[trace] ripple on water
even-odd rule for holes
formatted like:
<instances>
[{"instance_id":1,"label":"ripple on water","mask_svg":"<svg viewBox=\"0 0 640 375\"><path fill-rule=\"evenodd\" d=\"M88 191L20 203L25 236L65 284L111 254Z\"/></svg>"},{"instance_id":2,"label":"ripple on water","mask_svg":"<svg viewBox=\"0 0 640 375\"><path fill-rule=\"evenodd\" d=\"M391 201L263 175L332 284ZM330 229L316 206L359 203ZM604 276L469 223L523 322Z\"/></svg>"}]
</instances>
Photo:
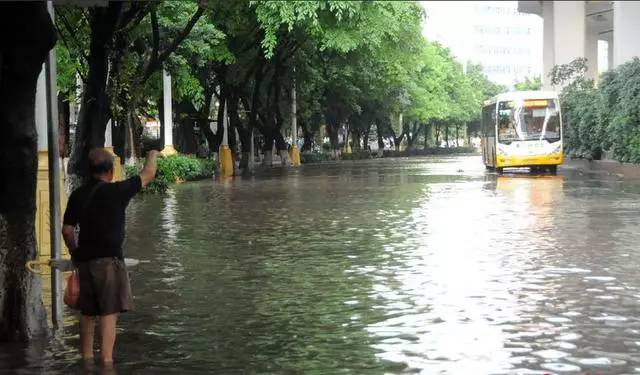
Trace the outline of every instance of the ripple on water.
<instances>
[{"instance_id":1,"label":"ripple on water","mask_svg":"<svg viewBox=\"0 0 640 375\"><path fill-rule=\"evenodd\" d=\"M532 354L547 360L552 359L560 359L566 357L570 355L569 353L557 350L551 349L546 349L544 350L536 351L532 353Z\"/></svg>"},{"instance_id":2,"label":"ripple on water","mask_svg":"<svg viewBox=\"0 0 640 375\"><path fill-rule=\"evenodd\" d=\"M550 363L545 363L541 364L541 367L548 370L562 373L567 372L576 372L581 370L582 369L578 366L570 364L554 362L548 362Z\"/></svg>"},{"instance_id":3,"label":"ripple on water","mask_svg":"<svg viewBox=\"0 0 640 375\"><path fill-rule=\"evenodd\" d=\"M290 170L280 168L258 171L251 177L237 177L230 183L206 182L183 184L162 196L147 195L133 201L128 217L126 250L137 258L150 261L132 270L137 311L123 316L117 350L123 373L400 373L409 372L461 374L629 373L640 366L640 289L639 216L632 213L640 206L640 185L634 182L624 194L619 186L597 176L580 176L564 169L558 176L532 178L526 174L498 176L486 174L480 159L476 156L336 163ZM44 357L25 366L56 375L72 373L77 359L77 328L63 332L64 347L55 344ZM0 351L0 373L6 373L12 357L25 355Z\"/></svg>"}]
</instances>

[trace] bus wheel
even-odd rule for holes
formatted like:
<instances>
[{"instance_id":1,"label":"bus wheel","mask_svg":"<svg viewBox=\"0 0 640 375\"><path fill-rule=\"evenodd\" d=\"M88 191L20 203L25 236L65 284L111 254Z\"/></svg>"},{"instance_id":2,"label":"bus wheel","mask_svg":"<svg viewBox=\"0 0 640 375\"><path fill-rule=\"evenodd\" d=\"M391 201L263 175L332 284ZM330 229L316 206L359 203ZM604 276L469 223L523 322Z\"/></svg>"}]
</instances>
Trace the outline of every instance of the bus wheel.
<instances>
[{"instance_id":1,"label":"bus wheel","mask_svg":"<svg viewBox=\"0 0 640 375\"><path fill-rule=\"evenodd\" d=\"M555 165L551 166L550 167L549 165L548 170L550 174L555 174L553 175L557 174L557 166Z\"/></svg>"},{"instance_id":2,"label":"bus wheel","mask_svg":"<svg viewBox=\"0 0 640 375\"><path fill-rule=\"evenodd\" d=\"M485 165L487 171L494 171L495 168L491 166L487 165Z\"/></svg>"},{"instance_id":3,"label":"bus wheel","mask_svg":"<svg viewBox=\"0 0 640 375\"><path fill-rule=\"evenodd\" d=\"M503 174L504 170L505 169L501 167L497 167L499 168L496 168L496 172L499 174Z\"/></svg>"}]
</instances>

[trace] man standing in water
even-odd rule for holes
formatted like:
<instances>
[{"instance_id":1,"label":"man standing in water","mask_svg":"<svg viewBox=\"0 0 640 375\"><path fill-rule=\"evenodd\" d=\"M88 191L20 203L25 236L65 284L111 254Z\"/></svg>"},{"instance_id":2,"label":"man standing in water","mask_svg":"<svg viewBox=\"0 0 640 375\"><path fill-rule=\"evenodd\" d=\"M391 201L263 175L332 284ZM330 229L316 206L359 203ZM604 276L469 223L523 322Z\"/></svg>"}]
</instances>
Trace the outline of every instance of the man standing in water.
<instances>
[{"instance_id":1,"label":"man standing in water","mask_svg":"<svg viewBox=\"0 0 640 375\"><path fill-rule=\"evenodd\" d=\"M125 210L131 198L155 178L158 154L155 150L149 152L144 168L139 175L120 182L113 182L113 157L105 148L97 148L89 153L90 180L71 194L64 216L62 232L66 244L79 271L80 291L77 308L81 311L80 330L80 341L82 358L86 361L93 359L94 318L99 317L99 330L101 342L101 364L107 368L113 365L113 351L116 335L116 325L118 314L132 309L132 296L122 248L125 230ZM75 229L79 225L80 229L79 240L76 244Z\"/></svg>"}]
</instances>

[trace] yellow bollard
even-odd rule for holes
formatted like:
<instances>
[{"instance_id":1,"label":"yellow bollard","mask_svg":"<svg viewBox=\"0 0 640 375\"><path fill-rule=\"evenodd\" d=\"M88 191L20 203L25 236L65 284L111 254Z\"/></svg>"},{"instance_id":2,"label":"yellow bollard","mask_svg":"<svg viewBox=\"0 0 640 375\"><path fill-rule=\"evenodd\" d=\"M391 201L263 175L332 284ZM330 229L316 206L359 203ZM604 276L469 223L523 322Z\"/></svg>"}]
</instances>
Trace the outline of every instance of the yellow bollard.
<instances>
[{"instance_id":1,"label":"yellow bollard","mask_svg":"<svg viewBox=\"0 0 640 375\"><path fill-rule=\"evenodd\" d=\"M289 154L292 165L296 167L301 165L300 157L300 153L296 145L292 145L290 149Z\"/></svg>"},{"instance_id":2,"label":"yellow bollard","mask_svg":"<svg viewBox=\"0 0 640 375\"><path fill-rule=\"evenodd\" d=\"M220 145L219 155L220 171L220 176L225 177L232 177L234 173L232 153L230 148L226 145Z\"/></svg>"}]
</instances>

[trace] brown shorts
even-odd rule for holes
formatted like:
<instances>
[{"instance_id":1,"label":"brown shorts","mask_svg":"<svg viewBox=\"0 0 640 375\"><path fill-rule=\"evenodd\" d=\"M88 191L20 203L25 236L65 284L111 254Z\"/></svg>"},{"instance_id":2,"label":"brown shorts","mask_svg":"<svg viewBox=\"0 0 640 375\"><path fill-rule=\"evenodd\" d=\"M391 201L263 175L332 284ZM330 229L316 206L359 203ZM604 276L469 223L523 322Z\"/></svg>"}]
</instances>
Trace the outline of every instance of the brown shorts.
<instances>
[{"instance_id":1,"label":"brown shorts","mask_svg":"<svg viewBox=\"0 0 640 375\"><path fill-rule=\"evenodd\" d=\"M133 308L132 294L127 270L123 261L117 258L109 257L111 258L99 258L84 262L78 262L79 277L80 283L80 291L78 303L78 308L83 315L93 316L104 315L129 311Z\"/></svg>"}]
</instances>

